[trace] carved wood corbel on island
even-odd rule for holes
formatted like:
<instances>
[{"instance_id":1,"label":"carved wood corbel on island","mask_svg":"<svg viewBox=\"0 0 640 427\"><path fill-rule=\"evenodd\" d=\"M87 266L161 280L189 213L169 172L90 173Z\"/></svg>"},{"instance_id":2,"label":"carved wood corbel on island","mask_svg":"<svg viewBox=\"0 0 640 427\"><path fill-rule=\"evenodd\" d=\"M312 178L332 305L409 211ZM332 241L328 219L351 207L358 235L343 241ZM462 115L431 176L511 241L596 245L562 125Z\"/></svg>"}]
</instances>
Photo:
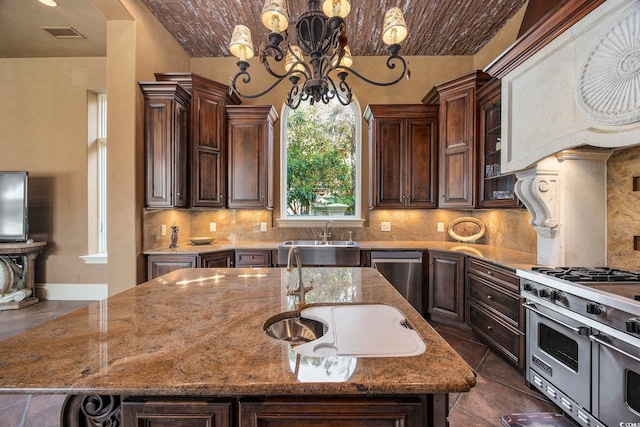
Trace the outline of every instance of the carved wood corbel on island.
<instances>
[{"instance_id":1,"label":"carved wood corbel on island","mask_svg":"<svg viewBox=\"0 0 640 427\"><path fill-rule=\"evenodd\" d=\"M287 295L287 284L297 282L297 273L276 268L240 269L185 269L172 272L0 342L0 393L53 393L69 395L61 416L62 426L135 426L176 425L255 426L268 424L272 426L369 425L447 426L448 393L467 392L476 384L474 372L422 317L376 270L369 268L303 268L303 281L313 280L314 289L306 294L307 304L362 304L381 303L395 306L406 316L407 322L426 343L426 352L410 357L302 357L286 342L269 337L262 331L265 321L277 314L294 310L294 298Z\"/></svg>"}]
</instances>

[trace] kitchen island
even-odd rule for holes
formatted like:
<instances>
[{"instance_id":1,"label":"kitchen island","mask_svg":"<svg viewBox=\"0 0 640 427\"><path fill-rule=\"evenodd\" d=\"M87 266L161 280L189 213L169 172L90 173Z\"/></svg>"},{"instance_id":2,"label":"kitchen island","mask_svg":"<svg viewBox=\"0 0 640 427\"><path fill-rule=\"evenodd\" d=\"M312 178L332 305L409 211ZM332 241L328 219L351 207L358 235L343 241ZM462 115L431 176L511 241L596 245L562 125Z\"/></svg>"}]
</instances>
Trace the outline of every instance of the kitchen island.
<instances>
[{"instance_id":1,"label":"kitchen island","mask_svg":"<svg viewBox=\"0 0 640 427\"><path fill-rule=\"evenodd\" d=\"M164 425L269 426L341 425L352 426L402 425L411 426L445 426L448 409L447 393L469 391L475 384L474 372L413 308L376 270L368 268L303 268L304 284L313 280L314 289L307 294L307 304L362 304L381 303L395 306L406 316L408 325L416 331L426 343L426 351L416 357L310 357L298 355L287 342L268 337L263 331L265 321L276 314L294 310L294 298L287 295L286 284L297 282L297 272L267 269L188 269L178 270L0 342L0 393L56 393L70 395L62 414L62 426L97 425L116 420L121 426Z\"/></svg>"}]
</instances>

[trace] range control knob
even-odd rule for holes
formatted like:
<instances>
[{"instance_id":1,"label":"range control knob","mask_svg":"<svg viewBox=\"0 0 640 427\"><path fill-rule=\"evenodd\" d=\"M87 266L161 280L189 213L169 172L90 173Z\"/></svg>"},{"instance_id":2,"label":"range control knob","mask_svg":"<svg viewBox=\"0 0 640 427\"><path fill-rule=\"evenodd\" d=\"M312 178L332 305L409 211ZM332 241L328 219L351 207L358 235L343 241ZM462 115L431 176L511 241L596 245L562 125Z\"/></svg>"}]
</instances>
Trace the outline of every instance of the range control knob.
<instances>
[{"instance_id":1,"label":"range control knob","mask_svg":"<svg viewBox=\"0 0 640 427\"><path fill-rule=\"evenodd\" d=\"M589 314L593 314L597 316L602 316L606 313L606 309L600 304L594 302L590 302L586 304L586 312Z\"/></svg>"},{"instance_id":2,"label":"range control knob","mask_svg":"<svg viewBox=\"0 0 640 427\"><path fill-rule=\"evenodd\" d=\"M552 291L550 288L543 288L538 290L538 296L542 298L551 299L551 295Z\"/></svg>"},{"instance_id":3,"label":"range control knob","mask_svg":"<svg viewBox=\"0 0 640 427\"><path fill-rule=\"evenodd\" d=\"M534 293L536 292L536 288L535 287L532 283L528 282L524 282L523 285L523 290L526 291Z\"/></svg>"},{"instance_id":4,"label":"range control knob","mask_svg":"<svg viewBox=\"0 0 640 427\"><path fill-rule=\"evenodd\" d=\"M627 332L638 334L640 334L640 318L631 318L625 322Z\"/></svg>"},{"instance_id":5,"label":"range control knob","mask_svg":"<svg viewBox=\"0 0 640 427\"><path fill-rule=\"evenodd\" d=\"M538 296L552 301L563 301L565 300L565 296L563 292L561 291L549 288L543 288L538 291Z\"/></svg>"}]
</instances>

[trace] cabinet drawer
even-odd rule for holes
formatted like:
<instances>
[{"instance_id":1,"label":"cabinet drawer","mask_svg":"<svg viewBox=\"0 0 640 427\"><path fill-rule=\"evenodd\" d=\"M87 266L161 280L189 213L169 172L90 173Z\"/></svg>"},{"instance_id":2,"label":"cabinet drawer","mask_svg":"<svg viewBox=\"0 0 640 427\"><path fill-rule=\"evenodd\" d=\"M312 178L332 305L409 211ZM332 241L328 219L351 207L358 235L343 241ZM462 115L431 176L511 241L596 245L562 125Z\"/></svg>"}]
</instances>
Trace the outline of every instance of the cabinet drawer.
<instances>
[{"instance_id":1,"label":"cabinet drawer","mask_svg":"<svg viewBox=\"0 0 640 427\"><path fill-rule=\"evenodd\" d=\"M468 305L469 313L469 321L472 331L489 342L490 346L502 354L508 361L517 366L521 366L524 362L524 334L504 323L490 313L479 306L472 302Z\"/></svg>"},{"instance_id":2,"label":"cabinet drawer","mask_svg":"<svg viewBox=\"0 0 640 427\"><path fill-rule=\"evenodd\" d=\"M467 265L467 270L469 273L473 273L497 284L516 293L519 293L520 280L514 271L500 266L475 259L476 258L469 257Z\"/></svg>"},{"instance_id":3,"label":"cabinet drawer","mask_svg":"<svg viewBox=\"0 0 640 427\"><path fill-rule=\"evenodd\" d=\"M235 252L235 267L270 267L270 251L267 250L263 251L249 251L241 250Z\"/></svg>"},{"instance_id":4,"label":"cabinet drawer","mask_svg":"<svg viewBox=\"0 0 640 427\"><path fill-rule=\"evenodd\" d=\"M504 317L507 322L512 323L514 327L518 327L520 308L520 299L519 295L510 293L503 290L491 283L473 274L468 274L468 299L479 304L485 305L491 309L496 311L500 316Z\"/></svg>"}]
</instances>

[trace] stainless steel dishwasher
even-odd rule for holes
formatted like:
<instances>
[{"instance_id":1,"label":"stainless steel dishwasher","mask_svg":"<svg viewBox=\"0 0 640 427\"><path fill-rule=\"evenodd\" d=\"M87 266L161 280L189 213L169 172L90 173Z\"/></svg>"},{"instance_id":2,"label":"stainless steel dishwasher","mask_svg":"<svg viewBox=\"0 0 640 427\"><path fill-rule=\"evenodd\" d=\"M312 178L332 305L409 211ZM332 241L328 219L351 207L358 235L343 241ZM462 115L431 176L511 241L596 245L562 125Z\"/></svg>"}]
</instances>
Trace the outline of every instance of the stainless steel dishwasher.
<instances>
[{"instance_id":1,"label":"stainless steel dishwasher","mask_svg":"<svg viewBox=\"0 0 640 427\"><path fill-rule=\"evenodd\" d=\"M422 251L371 251L371 263L372 267L377 269L414 307L421 314L423 313L422 308Z\"/></svg>"}]
</instances>

